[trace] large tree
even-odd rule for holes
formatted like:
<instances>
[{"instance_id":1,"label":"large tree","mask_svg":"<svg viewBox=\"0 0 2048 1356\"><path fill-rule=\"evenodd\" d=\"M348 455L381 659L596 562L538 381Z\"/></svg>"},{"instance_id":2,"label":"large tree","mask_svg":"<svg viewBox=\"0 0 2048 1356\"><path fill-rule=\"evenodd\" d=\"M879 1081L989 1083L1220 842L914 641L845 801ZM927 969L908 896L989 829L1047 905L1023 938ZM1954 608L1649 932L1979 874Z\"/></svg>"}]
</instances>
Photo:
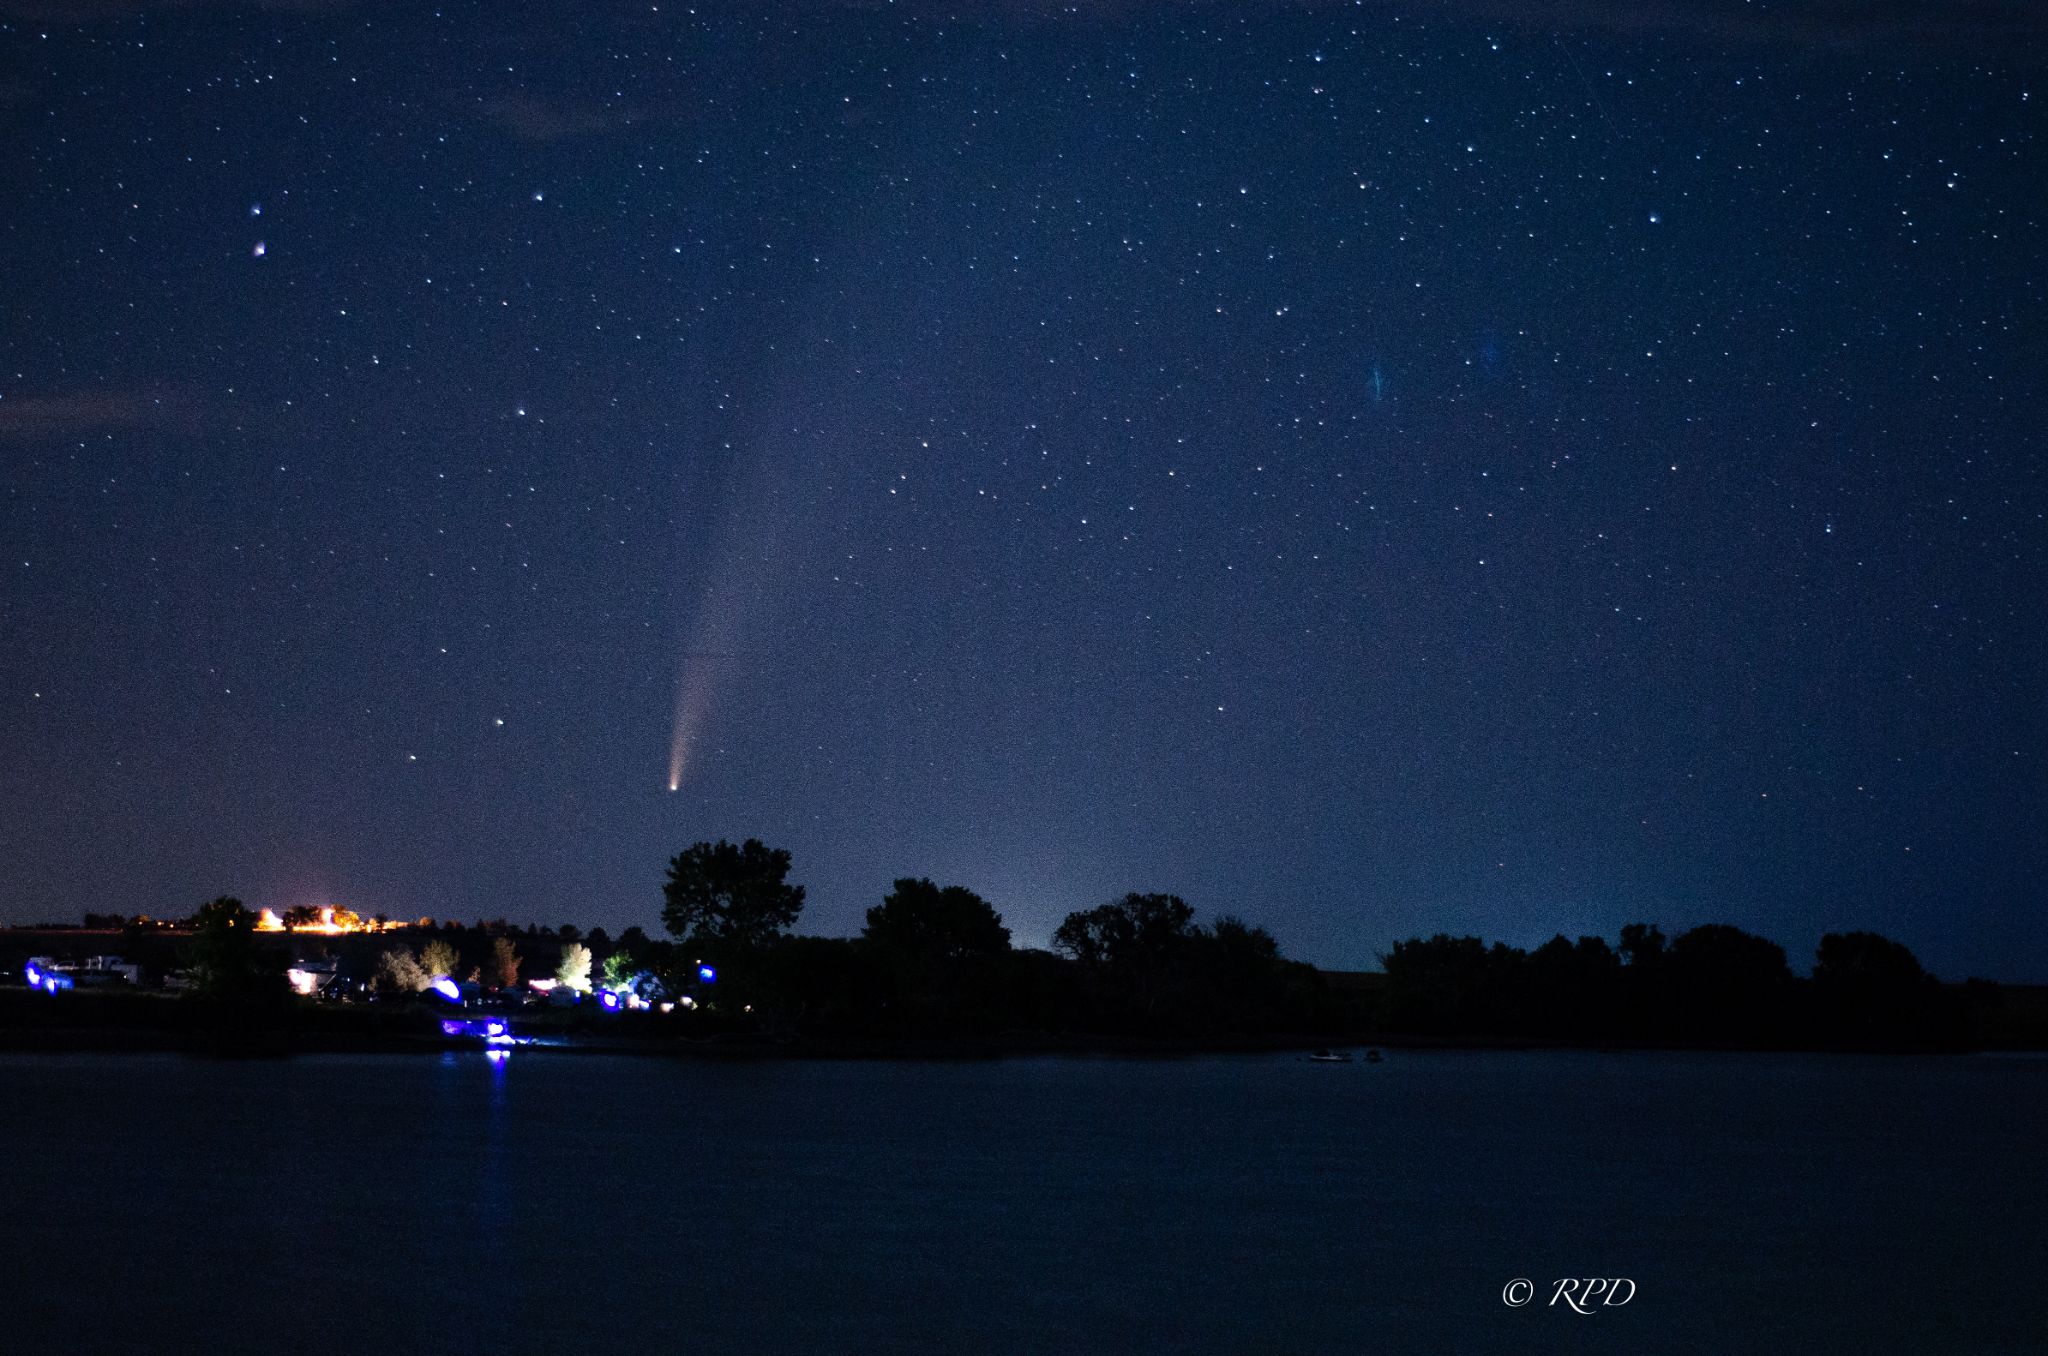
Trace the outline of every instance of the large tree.
<instances>
[{"instance_id":1,"label":"large tree","mask_svg":"<svg viewBox=\"0 0 2048 1356\"><path fill-rule=\"evenodd\" d=\"M1189 978L1188 952L1202 934L1193 924L1193 908L1178 897L1168 894L1129 893L1117 901L1068 915L1052 935L1053 947L1080 962L1107 1011L1127 1010L1145 1024L1154 1024Z\"/></svg>"},{"instance_id":2,"label":"large tree","mask_svg":"<svg viewBox=\"0 0 2048 1356\"><path fill-rule=\"evenodd\" d=\"M789 851L769 848L751 837L738 847L724 840L697 843L671 860L664 889L663 923L678 940L708 955L725 957L763 948L796 922L804 902L804 888L786 883L791 860Z\"/></svg>"},{"instance_id":3,"label":"large tree","mask_svg":"<svg viewBox=\"0 0 2048 1356\"><path fill-rule=\"evenodd\" d=\"M258 942L255 927L258 916L233 897L220 897L201 907L194 918L194 941L192 947L193 994L204 997L241 1000L275 998L287 994L283 959Z\"/></svg>"},{"instance_id":4,"label":"large tree","mask_svg":"<svg viewBox=\"0 0 2048 1356\"><path fill-rule=\"evenodd\" d=\"M455 946L444 939L436 939L426 942L421 952L420 963L430 980L446 977L456 977L461 964L459 954Z\"/></svg>"},{"instance_id":5,"label":"large tree","mask_svg":"<svg viewBox=\"0 0 2048 1356\"><path fill-rule=\"evenodd\" d=\"M1675 1033L1686 1039L1772 1044L1786 1040L1794 982L1783 949L1778 944L1726 924L1704 924L1674 938L1662 963L1665 1010L1675 1024Z\"/></svg>"},{"instance_id":6,"label":"large tree","mask_svg":"<svg viewBox=\"0 0 2048 1356\"><path fill-rule=\"evenodd\" d=\"M418 957L411 948L402 945L385 950L381 956L377 980L380 992L387 990L402 995L417 993L428 987L433 977L423 968Z\"/></svg>"},{"instance_id":7,"label":"large tree","mask_svg":"<svg viewBox=\"0 0 2048 1356\"><path fill-rule=\"evenodd\" d=\"M1821 1023L1830 1040L1852 1044L1900 1045L1951 1040L1958 1036L1956 1006L1945 1001L1940 983L1925 971L1907 946L1871 932L1827 933L1820 941L1811 985Z\"/></svg>"},{"instance_id":8,"label":"large tree","mask_svg":"<svg viewBox=\"0 0 2048 1356\"><path fill-rule=\"evenodd\" d=\"M509 937L501 936L493 939L491 975L494 984L502 988L517 988L520 982L521 958L513 941Z\"/></svg>"},{"instance_id":9,"label":"large tree","mask_svg":"<svg viewBox=\"0 0 2048 1356\"><path fill-rule=\"evenodd\" d=\"M578 992L588 992L591 988L592 953L588 947L579 942L571 942L563 947L555 976L559 985Z\"/></svg>"},{"instance_id":10,"label":"large tree","mask_svg":"<svg viewBox=\"0 0 2048 1356\"><path fill-rule=\"evenodd\" d=\"M1193 909L1176 895L1129 893L1121 900L1068 915L1052 935L1053 946L1086 966L1114 969L1157 967L1192 934Z\"/></svg>"},{"instance_id":11,"label":"large tree","mask_svg":"<svg viewBox=\"0 0 2048 1356\"><path fill-rule=\"evenodd\" d=\"M1010 950L1010 934L995 909L971 889L959 885L940 887L926 878L900 878L880 905L868 909L864 936L871 941L898 948L911 956L938 961L958 960L973 955L999 954Z\"/></svg>"}]
</instances>

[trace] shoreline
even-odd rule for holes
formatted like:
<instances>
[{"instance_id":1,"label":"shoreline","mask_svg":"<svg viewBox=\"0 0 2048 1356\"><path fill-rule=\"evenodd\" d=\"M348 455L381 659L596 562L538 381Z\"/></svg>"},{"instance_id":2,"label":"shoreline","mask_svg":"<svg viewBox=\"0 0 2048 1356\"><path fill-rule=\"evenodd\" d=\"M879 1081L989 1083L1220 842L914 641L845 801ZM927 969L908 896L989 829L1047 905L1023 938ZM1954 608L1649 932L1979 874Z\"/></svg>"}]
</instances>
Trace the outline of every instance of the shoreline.
<instances>
[{"instance_id":1,"label":"shoreline","mask_svg":"<svg viewBox=\"0 0 2048 1356\"><path fill-rule=\"evenodd\" d=\"M1348 1052L1586 1052L1607 1053L1844 1054L1910 1057L2048 1053L2048 1046L2025 1044L1893 1047L1805 1044L1776 1045L1634 1040L1575 1041L1533 1037L1439 1036L1369 1033L1227 1038L1146 1038L1075 1034L1019 1035L988 1037L923 1037L721 1036L656 1040L574 1036L545 1037L501 1049L536 1056L612 1056L728 1062L806 1061L949 1062L1048 1057L1165 1060L1221 1055L1302 1054L1324 1048ZM472 1039L397 1032L319 1032L278 1028L254 1030L67 1025L0 1028L0 1055L172 1054L203 1058L289 1058L300 1055L345 1054L444 1055L482 1052L486 1047Z\"/></svg>"}]
</instances>

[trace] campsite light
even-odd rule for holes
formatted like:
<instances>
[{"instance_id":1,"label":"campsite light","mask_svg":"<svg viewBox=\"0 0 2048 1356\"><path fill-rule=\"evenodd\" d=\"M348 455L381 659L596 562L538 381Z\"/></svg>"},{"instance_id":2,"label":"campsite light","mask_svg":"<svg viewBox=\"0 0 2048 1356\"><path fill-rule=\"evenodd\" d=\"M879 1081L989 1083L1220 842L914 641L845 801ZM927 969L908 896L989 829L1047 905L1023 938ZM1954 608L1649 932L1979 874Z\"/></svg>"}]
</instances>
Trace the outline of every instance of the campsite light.
<instances>
[{"instance_id":1,"label":"campsite light","mask_svg":"<svg viewBox=\"0 0 2048 1356\"><path fill-rule=\"evenodd\" d=\"M704 983L716 983L717 975L715 968L709 965L699 965L697 972L699 980Z\"/></svg>"},{"instance_id":2,"label":"campsite light","mask_svg":"<svg viewBox=\"0 0 2048 1356\"><path fill-rule=\"evenodd\" d=\"M430 986L432 990L451 1002L461 1002L461 991L459 985L448 976L439 976L432 980Z\"/></svg>"}]
</instances>

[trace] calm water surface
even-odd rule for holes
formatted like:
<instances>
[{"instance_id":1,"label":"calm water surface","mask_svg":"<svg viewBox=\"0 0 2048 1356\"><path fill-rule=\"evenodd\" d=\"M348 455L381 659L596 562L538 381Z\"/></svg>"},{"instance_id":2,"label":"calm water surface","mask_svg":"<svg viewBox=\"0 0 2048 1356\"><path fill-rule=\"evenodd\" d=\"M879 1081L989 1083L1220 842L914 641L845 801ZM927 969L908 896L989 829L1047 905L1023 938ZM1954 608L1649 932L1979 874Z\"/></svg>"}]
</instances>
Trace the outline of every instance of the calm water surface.
<instances>
[{"instance_id":1,"label":"calm water surface","mask_svg":"<svg viewBox=\"0 0 2048 1356\"><path fill-rule=\"evenodd\" d=\"M129 1351L1168 1352L2048 1352L2048 1195L2040 1149L2048 1122L2048 1060L1648 1054L1390 1053L1385 1064L1322 1066L1287 1056L1157 1061L1032 1059L979 1063L707 1063L518 1053L501 1069L477 1055L212 1062L174 1057L0 1057L0 1351ZM1631 1277L1634 1302L1583 1317L1544 1303L1558 1276ZM1511 1310L1501 1292L1517 1276L1537 1283L1536 1302Z\"/></svg>"}]
</instances>

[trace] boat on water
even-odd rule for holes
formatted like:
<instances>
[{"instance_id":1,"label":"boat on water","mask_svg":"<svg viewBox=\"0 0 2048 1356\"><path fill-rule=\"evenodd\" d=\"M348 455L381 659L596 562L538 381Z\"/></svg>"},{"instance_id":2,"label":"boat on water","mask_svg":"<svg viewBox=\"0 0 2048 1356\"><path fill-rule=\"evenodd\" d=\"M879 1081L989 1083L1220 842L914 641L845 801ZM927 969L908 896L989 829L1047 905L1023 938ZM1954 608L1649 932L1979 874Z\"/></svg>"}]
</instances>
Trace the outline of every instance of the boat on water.
<instances>
[{"instance_id":1,"label":"boat on water","mask_svg":"<svg viewBox=\"0 0 2048 1356\"><path fill-rule=\"evenodd\" d=\"M1307 1059L1312 1062L1326 1062L1331 1063L1352 1061L1351 1053L1335 1051L1326 1048L1316 1050L1308 1055Z\"/></svg>"}]
</instances>

